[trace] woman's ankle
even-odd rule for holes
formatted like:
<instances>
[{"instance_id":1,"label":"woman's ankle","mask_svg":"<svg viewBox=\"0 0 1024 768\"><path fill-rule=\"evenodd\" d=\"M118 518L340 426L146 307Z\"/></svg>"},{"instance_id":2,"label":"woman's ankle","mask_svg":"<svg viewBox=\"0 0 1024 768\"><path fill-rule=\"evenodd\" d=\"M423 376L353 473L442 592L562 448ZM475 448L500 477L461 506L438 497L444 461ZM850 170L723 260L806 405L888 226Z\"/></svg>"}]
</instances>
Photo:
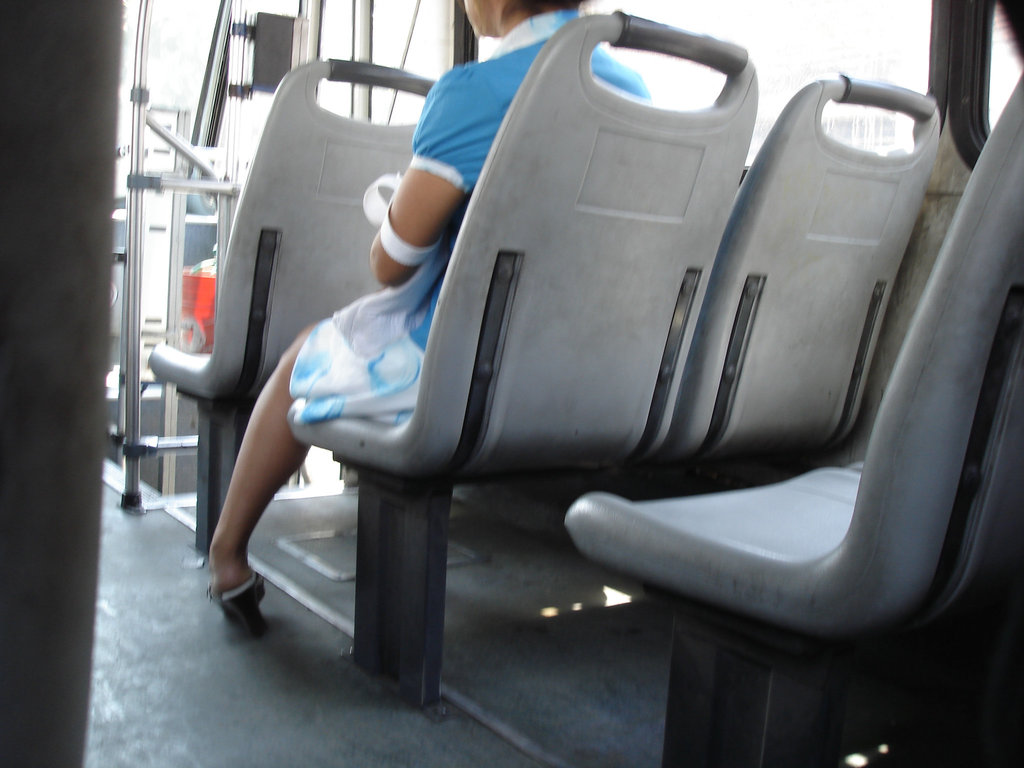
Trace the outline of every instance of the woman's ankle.
<instances>
[{"instance_id":1,"label":"woman's ankle","mask_svg":"<svg viewBox=\"0 0 1024 768\"><path fill-rule=\"evenodd\" d=\"M249 565L246 556L225 548L215 541L211 543L208 562L211 591L217 594L230 590L244 583L252 575L252 570Z\"/></svg>"}]
</instances>

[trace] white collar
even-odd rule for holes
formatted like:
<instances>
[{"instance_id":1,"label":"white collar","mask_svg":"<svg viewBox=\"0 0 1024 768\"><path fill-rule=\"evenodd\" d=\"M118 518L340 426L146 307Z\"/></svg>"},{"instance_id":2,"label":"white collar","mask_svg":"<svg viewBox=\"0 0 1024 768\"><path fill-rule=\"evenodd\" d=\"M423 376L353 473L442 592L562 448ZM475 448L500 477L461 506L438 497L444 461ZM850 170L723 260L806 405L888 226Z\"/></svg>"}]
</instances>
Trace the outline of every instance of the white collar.
<instances>
[{"instance_id":1,"label":"white collar","mask_svg":"<svg viewBox=\"0 0 1024 768\"><path fill-rule=\"evenodd\" d=\"M559 10L535 15L523 21L502 37L490 58L495 58L548 39L567 22L578 17L579 13L575 10Z\"/></svg>"}]
</instances>

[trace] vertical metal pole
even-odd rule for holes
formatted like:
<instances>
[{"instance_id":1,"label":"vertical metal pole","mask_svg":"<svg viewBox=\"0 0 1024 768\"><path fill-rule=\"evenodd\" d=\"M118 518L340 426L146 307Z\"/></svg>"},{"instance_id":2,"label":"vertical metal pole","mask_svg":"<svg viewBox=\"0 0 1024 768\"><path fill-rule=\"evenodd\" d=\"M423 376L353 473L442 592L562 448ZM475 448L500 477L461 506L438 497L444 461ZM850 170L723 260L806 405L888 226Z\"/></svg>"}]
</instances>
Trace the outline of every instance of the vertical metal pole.
<instances>
[{"instance_id":1,"label":"vertical metal pole","mask_svg":"<svg viewBox=\"0 0 1024 768\"><path fill-rule=\"evenodd\" d=\"M324 7L326 0L315 0L307 5L307 16L309 20L310 32L308 39L307 60L312 61L319 59L322 39L323 13Z\"/></svg>"},{"instance_id":2,"label":"vertical metal pole","mask_svg":"<svg viewBox=\"0 0 1024 768\"><path fill-rule=\"evenodd\" d=\"M150 0L140 0L135 52L134 78L132 91L131 168L128 182L126 250L123 296L122 353L123 366L121 371L124 425L122 430L125 461L125 483L121 505L125 510L142 511L140 457L134 450L141 443L141 278L144 235L143 198L144 190L141 184L145 157L144 138L145 120L148 101L147 68L152 6Z\"/></svg>"},{"instance_id":3,"label":"vertical metal pole","mask_svg":"<svg viewBox=\"0 0 1024 768\"><path fill-rule=\"evenodd\" d=\"M182 289L182 276L184 268L186 233L187 195L174 192L172 200L168 293L166 308L166 321L167 338L175 341L181 339ZM178 435L178 400L175 384L166 381L163 386L163 435ZM161 456L162 470L160 474L160 491L164 496L175 493L176 477L176 456L173 451ZM184 110L178 110L175 129L179 136L184 136L189 127L189 113ZM175 170L178 175L187 176L189 172L189 162L180 151L175 153Z\"/></svg>"},{"instance_id":4,"label":"vertical metal pole","mask_svg":"<svg viewBox=\"0 0 1024 768\"><path fill-rule=\"evenodd\" d=\"M421 0L415 0L415 4L412 13L402 54L398 68L405 70L413 36L418 20L421 4ZM390 125L392 120L397 100L398 90L393 90L386 124Z\"/></svg>"},{"instance_id":5,"label":"vertical metal pole","mask_svg":"<svg viewBox=\"0 0 1024 768\"><path fill-rule=\"evenodd\" d=\"M225 179L241 182L243 178L238 149L244 87L246 83L246 62L247 38L238 32L234 24L245 25L244 0L231 0L228 28L227 72L228 78L228 94L225 113L224 147L225 151ZM218 217L216 262L218 274L223 274L237 200L235 196L221 194L218 198ZM218 280L216 286L215 311L220 304L222 281Z\"/></svg>"},{"instance_id":6,"label":"vertical metal pole","mask_svg":"<svg viewBox=\"0 0 1024 768\"><path fill-rule=\"evenodd\" d=\"M233 25L246 26L245 0L231 0L231 10L227 25L228 32L227 45L227 104L225 112L224 139L224 178L241 182L245 175L242 171L242 160L239 155L239 135L242 123L242 104L246 97L248 37ZM222 273L236 205L239 199L222 194L217 201L217 272ZM217 280L217 303L219 304L221 282Z\"/></svg>"},{"instance_id":7,"label":"vertical metal pole","mask_svg":"<svg viewBox=\"0 0 1024 768\"><path fill-rule=\"evenodd\" d=\"M231 94L231 84L241 84L241 78L236 70L240 70L241 47L232 25L237 21L242 21L243 8L240 0L231 0L228 8L227 33L227 61L228 93L225 108L224 142L224 172L223 177L227 180L239 180L236 155L239 100ZM216 261L218 274L223 274L224 262L226 257L235 208L235 196L219 195L217 208L218 222L217 226ZM220 303L222 281L218 280L216 286L215 312Z\"/></svg>"},{"instance_id":8,"label":"vertical metal pole","mask_svg":"<svg viewBox=\"0 0 1024 768\"><path fill-rule=\"evenodd\" d=\"M227 121L225 147L227 178L240 181L242 177L238 150L241 115L241 108L245 83L245 56L247 44L246 38L234 25L245 25L244 0L233 0L229 23L228 76L229 89L226 115ZM223 251L218 251L218 257L223 257Z\"/></svg>"},{"instance_id":9,"label":"vertical metal pole","mask_svg":"<svg viewBox=\"0 0 1024 768\"><path fill-rule=\"evenodd\" d=\"M372 62L373 0L354 0L353 7L353 60L357 61ZM370 95L371 91L369 86L358 86L352 85L352 114L354 118L368 120L371 113Z\"/></svg>"}]
</instances>

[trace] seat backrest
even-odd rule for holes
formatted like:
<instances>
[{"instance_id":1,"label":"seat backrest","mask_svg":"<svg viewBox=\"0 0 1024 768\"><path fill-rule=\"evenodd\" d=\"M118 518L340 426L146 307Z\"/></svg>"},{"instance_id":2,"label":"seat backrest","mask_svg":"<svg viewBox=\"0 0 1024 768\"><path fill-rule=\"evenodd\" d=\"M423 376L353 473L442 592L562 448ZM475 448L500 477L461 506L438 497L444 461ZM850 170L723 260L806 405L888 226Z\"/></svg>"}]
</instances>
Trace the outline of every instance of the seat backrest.
<instances>
[{"instance_id":1,"label":"seat backrest","mask_svg":"<svg viewBox=\"0 0 1024 768\"><path fill-rule=\"evenodd\" d=\"M215 339L212 354L186 354L165 345L156 349L149 363L158 378L174 382L185 392L211 398L253 395L259 391L281 354L301 329L378 287L368 266L368 253L376 228L365 219L362 201L367 186L384 173L402 172L410 163L413 126L387 126L334 115L317 104L316 90L322 81L354 82L390 87L425 95L433 82L395 70L355 62L317 61L295 69L284 78L278 88L238 203L226 256L219 260Z\"/></svg>"},{"instance_id":2,"label":"seat backrest","mask_svg":"<svg viewBox=\"0 0 1024 768\"><path fill-rule=\"evenodd\" d=\"M901 88L841 78L811 83L792 98L771 131L744 180L725 230L673 406L661 425L651 423L640 451L672 461L689 457L816 447L844 436L852 426L892 286L924 198L938 146L939 118L934 99ZM857 104L905 113L914 120L914 148L885 155L855 148L830 137L823 127L823 110L830 101Z\"/></svg>"},{"instance_id":3,"label":"seat backrest","mask_svg":"<svg viewBox=\"0 0 1024 768\"><path fill-rule=\"evenodd\" d=\"M1020 479L1024 450L1024 218L1024 84L1022 78L988 140L971 177L890 378L868 446L853 522L847 538L849 568L856 569L848 583L858 585L847 610L856 612L860 595L865 603L919 603L926 598L926 618L968 601L1020 571L1024 549L1024 484Z\"/></svg>"},{"instance_id":4,"label":"seat backrest","mask_svg":"<svg viewBox=\"0 0 1024 768\"><path fill-rule=\"evenodd\" d=\"M583 17L563 27L539 54L508 112L472 198L450 262L428 342L417 404L404 439L413 453L401 466L427 472L442 467L471 472L623 460L637 443L647 419L667 340L685 348L692 330L686 311L700 305L705 281L741 174L756 111L756 76L743 48L619 14ZM589 66L594 47L605 41L621 46L654 50L704 63L726 73L725 86L714 105L696 112L667 111L598 83Z\"/></svg>"},{"instance_id":5,"label":"seat backrest","mask_svg":"<svg viewBox=\"0 0 1024 768\"><path fill-rule=\"evenodd\" d=\"M997 594L1024 572L1024 484L1019 477L1024 459L1024 211L1024 82L1022 78L989 139L972 174L909 327L881 402L861 469L823 468L783 483L653 502L631 502L605 494L589 494L571 507L565 524L584 553L644 580L703 603L817 637L849 638L924 622L952 609L971 606Z\"/></svg>"}]
</instances>

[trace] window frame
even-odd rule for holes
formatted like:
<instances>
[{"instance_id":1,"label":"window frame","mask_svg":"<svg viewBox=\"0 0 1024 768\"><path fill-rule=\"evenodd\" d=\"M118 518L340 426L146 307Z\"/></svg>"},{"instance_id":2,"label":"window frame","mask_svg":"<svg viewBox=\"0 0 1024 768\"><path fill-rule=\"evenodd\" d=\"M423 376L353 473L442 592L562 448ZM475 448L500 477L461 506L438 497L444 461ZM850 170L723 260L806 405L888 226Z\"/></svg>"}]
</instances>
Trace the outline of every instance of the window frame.
<instances>
[{"instance_id":1,"label":"window frame","mask_svg":"<svg viewBox=\"0 0 1024 768\"><path fill-rule=\"evenodd\" d=\"M973 168L990 132L988 116L991 44L996 0L934 0L930 85L960 156L969 167Z\"/></svg>"}]
</instances>

